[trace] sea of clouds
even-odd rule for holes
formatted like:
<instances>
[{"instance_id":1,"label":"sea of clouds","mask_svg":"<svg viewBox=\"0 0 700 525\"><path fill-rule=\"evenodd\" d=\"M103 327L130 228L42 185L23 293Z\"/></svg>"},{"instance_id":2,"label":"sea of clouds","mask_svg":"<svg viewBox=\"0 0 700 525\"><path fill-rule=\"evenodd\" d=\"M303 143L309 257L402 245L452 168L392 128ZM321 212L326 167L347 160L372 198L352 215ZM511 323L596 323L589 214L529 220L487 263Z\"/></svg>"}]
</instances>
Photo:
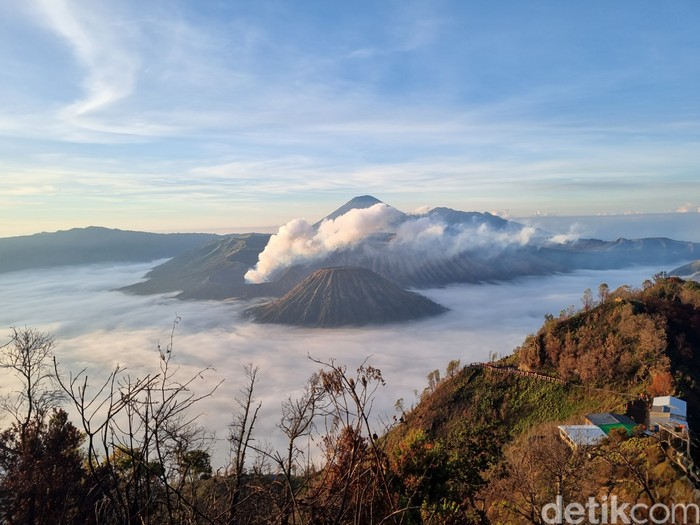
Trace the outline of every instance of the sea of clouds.
<instances>
[{"instance_id":1,"label":"sea of clouds","mask_svg":"<svg viewBox=\"0 0 700 525\"><path fill-rule=\"evenodd\" d=\"M116 365L126 366L133 377L159 370L158 345L168 345L175 318L179 317L174 336L173 360L183 379L211 367L192 386L201 394L223 379L215 394L199 403L200 423L217 434L218 443L214 457L215 468L226 463L226 433L235 407L234 399L244 385L243 367L249 363L261 367L255 397L263 403L256 431L258 442L268 441L277 448L284 442L276 428L283 398L299 392L304 382L318 367L307 356L346 364L351 371L366 359L382 371L387 384L379 392L372 411L378 428L395 414L394 403L402 397L407 407L416 401L415 391L420 392L426 385L426 374L436 368L443 371L450 360L459 358L462 363L487 360L491 353L508 354L542 324L544 314L556 314L570 305L580 306L581 292L605 282L613 289L624 284L638 286L657 271L672 269L640 267L613 271L582 271L556 276L526 278L503 284L457 285L420 292L450 309L448 313L430 320L372 328L314 329L255 324L241 315L248 303L241 301L181 301L167 295L131 296L114 290L143 276L156 263L144 264L83 266L16 272L0 275L0 327L31 327L52 333L57 342L56 356L64 373L85 368L92 384L98 385ZM6 392L13 384L6 371L1 371L0 385ZM1 343L8 339L0 332Z\"/></svg>"}]
</instances>

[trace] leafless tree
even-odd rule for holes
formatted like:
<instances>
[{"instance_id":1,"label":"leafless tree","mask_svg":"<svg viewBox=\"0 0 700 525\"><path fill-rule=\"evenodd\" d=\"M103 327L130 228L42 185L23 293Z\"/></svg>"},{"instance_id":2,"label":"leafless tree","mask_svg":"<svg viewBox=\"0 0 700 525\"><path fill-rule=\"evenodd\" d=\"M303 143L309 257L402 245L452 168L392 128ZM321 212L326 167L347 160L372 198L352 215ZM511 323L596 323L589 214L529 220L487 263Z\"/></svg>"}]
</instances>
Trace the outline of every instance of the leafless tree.
<instances>
[{"instance_id":1,"label":"leafless tree","mask_svg":"<svg viewBox=\"0 0 700 525\"><path fill-rule=\"evenodd\" d=\"M229 440L231 445L232 467L232 484L227 524L232 525L237 523L238 508L241 503L242 489L246 461L251 443L253 430L262 404L254 401L254 389L257 382L257 375L260 368L249 363L244 369L247 380L246 385L240 390L240 395L236 400L238 410L229 428Z\"/></svg>"},{"instance_id":2,"label":"leafless tree","mask_svg":"<svg viewBox=\"0 0 700 525\"><path fill-rule=\"evenodd\" d=\"M91 478L103 496L100 510L104 523L184 523L183 516L194 516L206 523L214 522L202 513L183 489L186 478L182 472L184 455L195 445L202 445L204 437L195 425L199 414L192 415L192 409L201 400L212 395L220 383L201 394L195 393L195 383L204 380L205 369L183 380L179 379L178 367L172 362L172 345L175 326L179 321L178 317L174 323L169 344L164 348L158 347L159 369L157 373L134 379L122 368L117 366L100 385L92 389L86 370L62 378L57 364L54 360L54 368L60 385L78 415L80 425L86 437L87 449L87 463Z\"/></svg>"},{"instance_id":3,"label":"leafless tree","mask_svg":"<svg viewBox=\"0 0 700 525\"><path fill-rule=\"evenodd\" d=\"M52 408L58 407L63 399L61 390L57 384L51 360L55 344L54 338L47 333L31 328L19 329L12 327L9 342L0 347L0 368L11 372L19 383L12 392L6 394L0 401L0 409L13 419L20 426L22 436L30 422L42 422Z\"/></svg>"},{"instance_id":4,"label":"leafless tree","mask_svg":"<svg viewBox=\"0 0 700 525\"><path fill-rule=\"evenodd\" d=\"M324 462L321 482L315 485L321 489L317 494L316 509L323 512L323 523L350 523L354 524L378 522L387 516L395 516L396 506L388 477L388 465L377 435L370 420L376 391L385 384L380 370L364 362L358 368L354 377L348 374L346 367L331 361L311 360L323 367L318 373L325 400L322 416L326 425L323 438Z\"/></svg>"},{"instance_id":5,"label":"leafless tree","mask_svg":"<svg viewBox=\"0 0 700 525\"><path fill-rule=\"evenodd\" d=\"M284 454L275 453L274 460L281 472L284 482L280 507L282 525L287 525L292 522L293 515L300 515L299 502L299 495L309 489L308 481L312 478L310 470L310 458L305 456L305 452L299 441L310 436L315 429L315 420L319 413L324 395L318 374L313 374L304 386L302 394L296 398L290 397L286 398L282 405L282 417L278 427L283 432L287 439L287 447ZM304 478L301 483L295 483L295 478L302 473Z\"/></svg>"}]
</instances>

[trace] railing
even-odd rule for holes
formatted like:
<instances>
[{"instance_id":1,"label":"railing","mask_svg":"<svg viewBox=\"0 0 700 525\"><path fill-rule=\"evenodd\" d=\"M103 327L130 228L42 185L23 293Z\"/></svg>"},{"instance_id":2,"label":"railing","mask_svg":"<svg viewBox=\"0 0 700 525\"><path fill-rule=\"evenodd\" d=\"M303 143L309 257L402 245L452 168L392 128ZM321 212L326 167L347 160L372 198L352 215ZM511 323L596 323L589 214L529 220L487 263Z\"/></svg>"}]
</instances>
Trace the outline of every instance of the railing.
<instances>
[{"instance_id":1,"label":"railing","mask_svg":"<svg viewBox=\"0 0 700 525\"><path fill-rule=\"evenodd\" d=\"M474 368L487 369L503 373L517 375L560 384L566 384L566 381L560 378L555 377L539 373L522 370L515 367L498 365L491 363L476 362L468 365L464 368Z\"/></svg>"}]
</instances>

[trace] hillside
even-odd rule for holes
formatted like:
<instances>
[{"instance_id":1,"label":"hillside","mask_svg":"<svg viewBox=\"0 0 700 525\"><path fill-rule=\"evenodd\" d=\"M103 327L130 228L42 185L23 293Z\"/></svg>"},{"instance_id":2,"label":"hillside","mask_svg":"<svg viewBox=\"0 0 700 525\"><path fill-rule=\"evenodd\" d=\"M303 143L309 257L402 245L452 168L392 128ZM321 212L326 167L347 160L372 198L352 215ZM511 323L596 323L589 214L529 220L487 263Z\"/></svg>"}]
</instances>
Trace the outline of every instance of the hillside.
<instances>
[{"instance_id":1,"label":"hillside","mask_svg":"<svg viewBox=\"0 0 700 525\"><path fill-rule=\"evenodd\" d=\"M370 324L381 324L414 320L440 314L447 309L420 295L403 290L379 275L364 268L335 267L318 270L295 287L283 297L275 301L249 309L249 313L260 323L274 323L300 326L319 327L359 326Z\"/></svg>"},{"instance_id":2,"label":"hillside","mask_svg":"<svg viewBox=\"0 0 700 525\"><path fill-rule=\"evenodd\" d=\"M197 247L182 254L153 269L145 275L146 280L119 289L124 292L135 294L149 294L179 292L178 299L222 299L236 297L241 298L267 296L278 296L288 291L299 279L295 276L290 280L282 278L276 282L253 285L245 284L244 275L255 262L270 238L269 234L250 233L239 235L229 235Z\"/></svg>"},{"instance_id":3,"label":"hillside","mask_svg":"<svg viewBox=\"0 0 700 525\"><path fill-rule=\"evenodd\" d=\"M653 285L649 280L641 291L623 287L613 292L600 304L592 308L584 309L573 316L561 315L559 319L552 318L533 336L528 338L515 355L520 367L550 373L569 381L601 387L612 387L633 392L659 390L662 383L668 383L666 389L681 392L690 403L689 418L691 426L700 425L700 355L700 284L673 277L657 279ZM659 395L665 392L652 392Z\"/></svg>"},{"instance_id":4,"label":"hillside","mask_svg":"<svg viewBox=\"0 0 700 525\"><path fill-rule=\"evenodd\" d=\"M468 473L472 483L451 494L463 517L475 512L491 523L537 523L542 506L555 500L558 486L567 501L581 501L602 491L629 503L697 502L698 494L682 469L676 463L678 456L669 445L660 444L657 437L640 433L630 436L614 433L591 451L571 450L559 437L556 425L582 423L586 413L633 413L640 408L640 396L678 395L687 401L689 429L700 429L700 342L700 284L661 276L638 291L625 286L606 295L596 304L575 313L563 312L560 318L548 317L543 327L511 355L491 364L448 368L448 377L440 381L438 370L429 375L430 383L416 406L402 414L401 420L383 439L390 456L403 457L408 449L417 454L416 443L423 449L440 450L445 458L488 453L489 461ZM420 452L420 458L431 477L454 476L447 459L436 472L433 453ZM478 485L478 494L466 502L458 499ZM448 486L460 486L456 479Z\"/></svg>"},{"instance_id":5,"label":"hillside","mask_svg":"<svg viewBox=\"0 0 700 525\"><path fill-rule=\"evenodd\" d=\"M700 282L700 260L698 260L679 267L669 272L669 274L673 276L677 276L686 279L692 279Z\"/></svg>"}]
</instances>

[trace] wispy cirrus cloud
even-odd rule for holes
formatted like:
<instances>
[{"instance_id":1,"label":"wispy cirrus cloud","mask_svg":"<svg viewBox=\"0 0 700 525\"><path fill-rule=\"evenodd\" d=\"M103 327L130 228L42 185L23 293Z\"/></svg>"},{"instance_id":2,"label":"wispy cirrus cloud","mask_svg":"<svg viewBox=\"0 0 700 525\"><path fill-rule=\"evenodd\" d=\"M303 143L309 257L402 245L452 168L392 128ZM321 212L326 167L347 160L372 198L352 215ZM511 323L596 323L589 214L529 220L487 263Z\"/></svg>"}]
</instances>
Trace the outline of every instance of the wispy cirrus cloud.
<instances>
[{"instance_id":1,"label":"wispy cirrus cloud","mask_svg":"<svg viewBox=\"0 0 700 525\"><path fill-rule=\"evenodd\" d=\"M82 81L84 92L82 97L63 109L61 113L63 117L72 120L104 109L127 97L133 92L140 63L138 56L133 50L128 49L123 35L129 30L109 18L109 13L103 12L93 4L89 6L70 0L36 0L37 12L41 15L43 23L68 42L76 59L84 68L84 77Z\"/></svg>"},{"instance_id":2,"label":"wispy cirrus cloud","mask_svg":"<svg viewBox=\"0 0 700 525\"><path fill-rule=\"evenodd\" d=\"M676 52L681 32L668 20L650 32L644 21L622 9L630 24L615 27L575 6L553 8L532 18L527 8L504 13L485 4L403 2L389 7L371 1L333 9L296 9L287 4L198 3L191 0L97 3L86 0L33 0L14 9L0 4L0 123L2 176L21 171L38 186L49 184L57 189L56 200L32 202L36 209L54 207L54 216L68 216L69 209L100 211L90 222L103 224L105 215L150 219L161 212L181 221L175 228L191 227L207 214L207 224L247 222L252 212L261 225L274 198L275 225L301 214L293 205L302 201L320 213L359 193L374 193L398 206L447 205L464 209L507 209L518 215L536 211L591 213L637 208L652 211L674 211L680 203L696 201L699 127L695 94L678 86L695 86L693 63ZM570 31L574 12L596 31ZM83 204L63 197L84 190ZM659 59L654 59L643 47L653 41ZM617 54L607 53L606 37L616 43Z\"/></svg>"}]
</instances>

